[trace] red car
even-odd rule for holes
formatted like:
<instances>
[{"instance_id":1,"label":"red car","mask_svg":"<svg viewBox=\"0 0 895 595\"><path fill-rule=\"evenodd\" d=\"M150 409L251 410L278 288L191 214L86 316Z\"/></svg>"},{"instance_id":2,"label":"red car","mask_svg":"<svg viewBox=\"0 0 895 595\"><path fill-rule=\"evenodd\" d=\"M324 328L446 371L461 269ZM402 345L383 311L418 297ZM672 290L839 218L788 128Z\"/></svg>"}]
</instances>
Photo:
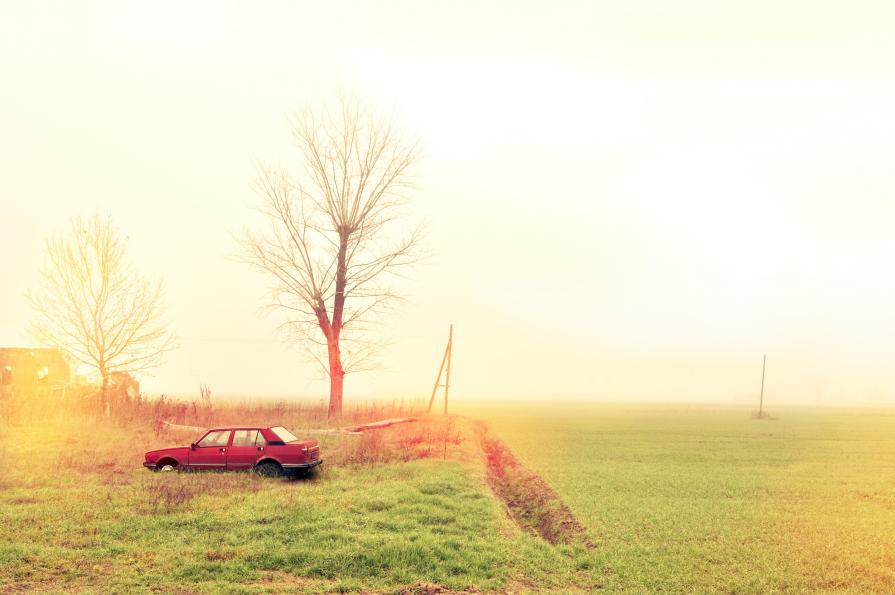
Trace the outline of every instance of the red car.
<instances>
[{"instance_id":1,"label":"red car","mask_svg":"<svg viewBox=\"0 0 895 595\"><path fill-rule=\"evenodd\" d=\"M211 429L189 447L175 447L146 452L144 466L155 471L192 470L252 470L264 476L298 475L307 473L322 462L319 455L319 443L315 440L300 440L282 426L262 427L233 426Z\"/></svg>"}]
</instances>

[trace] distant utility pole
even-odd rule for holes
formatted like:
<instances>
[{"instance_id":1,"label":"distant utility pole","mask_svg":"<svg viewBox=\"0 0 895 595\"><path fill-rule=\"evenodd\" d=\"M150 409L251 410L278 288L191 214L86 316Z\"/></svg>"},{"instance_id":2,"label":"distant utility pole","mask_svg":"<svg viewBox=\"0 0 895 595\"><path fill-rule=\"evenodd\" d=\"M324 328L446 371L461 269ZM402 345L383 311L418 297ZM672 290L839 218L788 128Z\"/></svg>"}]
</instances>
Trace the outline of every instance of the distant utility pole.
<instances>
[{"instance_id":1,"label":"distant utility pole","mask_svg":"<svg viewBox=\"0 0 895 595\"><path fill-rule=\"evenodd\" d=\"M433 405L437 389L442 386L444 387L444 415L448 415L448 406L449 386L451 365L452 347L452 335L453 325L450 326L448 342L445 351L433 389L426 413L430 413ZM446 363L446 373L444 385L440 383L442 374L445 370Z\"/></svg>"},{"instance_id":2,"label":"distant utility pole","mask_svg":"<svg viewBox=\"0 0 895 595\"><path fill-rule=\"evenodd\" d=\"M763 410L763 396L765 380L766 360L766 354L764 354L763 357L762 373L761 382L760 399L759 418L764 417Z\"/></svg>"}]
</instances>

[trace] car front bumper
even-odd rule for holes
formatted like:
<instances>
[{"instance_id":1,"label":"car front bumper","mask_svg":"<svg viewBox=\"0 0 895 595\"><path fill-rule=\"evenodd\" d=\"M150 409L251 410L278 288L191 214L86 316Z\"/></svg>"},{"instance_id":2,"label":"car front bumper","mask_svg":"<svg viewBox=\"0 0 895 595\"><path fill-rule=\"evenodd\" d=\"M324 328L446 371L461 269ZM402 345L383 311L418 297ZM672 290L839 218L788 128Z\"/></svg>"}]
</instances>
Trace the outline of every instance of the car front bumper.
<instances>
[{"instance_id":1,"label":"car front bumper","mask_svg":"<svg viewBox=\"0 0 895 595\"><path fill-rule=\"evenodd\" d=\"M155 470L157 466L156 462L149 462L147 461L143 463L143 466L151 470Z\"/></svg>"}]
</instances>

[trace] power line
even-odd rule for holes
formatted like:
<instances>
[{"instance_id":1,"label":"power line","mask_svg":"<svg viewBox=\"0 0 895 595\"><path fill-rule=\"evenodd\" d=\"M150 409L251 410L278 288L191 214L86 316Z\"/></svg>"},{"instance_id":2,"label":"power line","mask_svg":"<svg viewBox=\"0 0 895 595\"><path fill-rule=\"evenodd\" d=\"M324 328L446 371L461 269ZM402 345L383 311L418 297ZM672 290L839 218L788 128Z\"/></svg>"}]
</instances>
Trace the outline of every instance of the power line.
<instances>
[{"instance_id":1,"label":"power line","mask_svg":"<svg viewBox=\"0 0 895 595\"><path fill-rule=\"evenodd\" d=\"M211 342L243 343L282 343L283 341L275 339L247 339L211 337L178 337L177 341Z\"/></svg>"}]
</instances>

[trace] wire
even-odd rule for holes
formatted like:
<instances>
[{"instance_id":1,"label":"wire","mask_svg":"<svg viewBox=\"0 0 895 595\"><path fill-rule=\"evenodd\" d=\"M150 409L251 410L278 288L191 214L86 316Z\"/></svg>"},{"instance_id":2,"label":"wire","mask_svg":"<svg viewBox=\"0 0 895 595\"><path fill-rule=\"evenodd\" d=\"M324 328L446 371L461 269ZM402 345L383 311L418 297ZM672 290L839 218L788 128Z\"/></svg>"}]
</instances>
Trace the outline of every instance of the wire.
<instances>
[{"instance_id":1,"label":"wire","mask_svg":"<svg viewBox=\"0 0 895 595\"><path fill-rule=\"evenodd\" d=\"M230 339L224 338L202 337L177 337L178 341L209 342L249 343L283 343L283 341L275 339Z\"/></svg>"}]
</instances>

